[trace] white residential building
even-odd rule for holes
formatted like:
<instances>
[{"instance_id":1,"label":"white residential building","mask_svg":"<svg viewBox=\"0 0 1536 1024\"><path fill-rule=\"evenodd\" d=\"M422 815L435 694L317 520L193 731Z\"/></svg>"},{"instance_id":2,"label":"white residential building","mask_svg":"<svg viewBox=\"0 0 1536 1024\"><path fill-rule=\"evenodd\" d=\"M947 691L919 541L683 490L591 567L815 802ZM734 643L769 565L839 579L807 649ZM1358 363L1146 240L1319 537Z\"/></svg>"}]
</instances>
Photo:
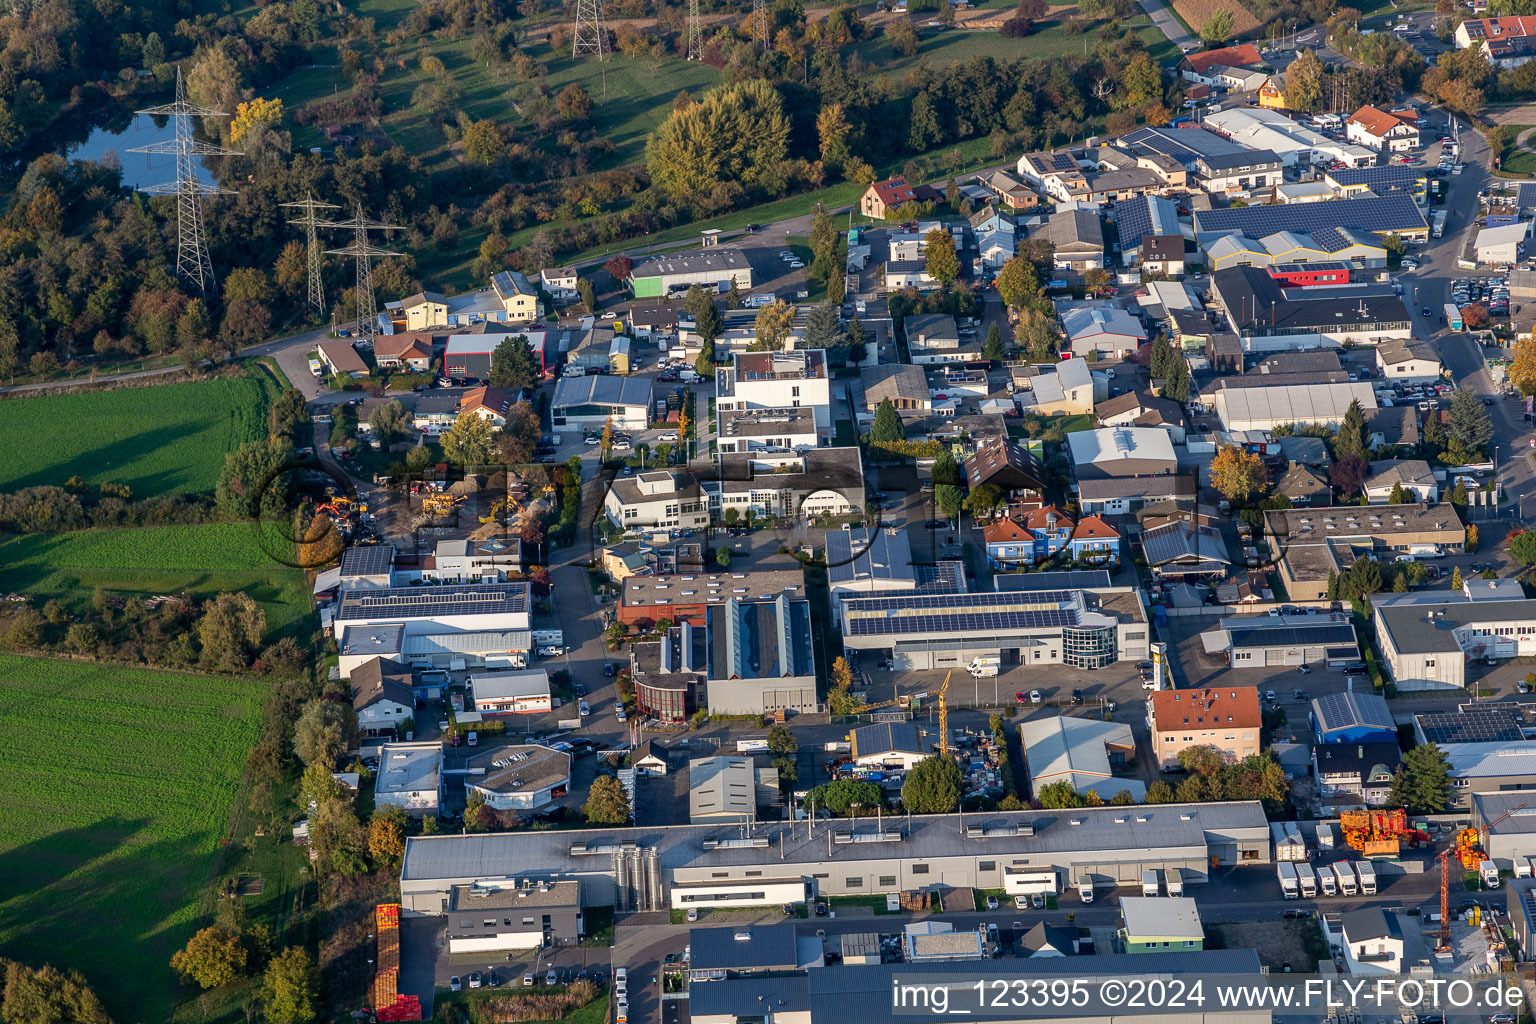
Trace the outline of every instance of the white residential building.
<instances>
[{"instance_id":1,"label":"white residential building","mask_svg":"<svg viewBox=\"0 0 1536 1024\"><path fill-rule=\"evenodd\" d=\"M413 817L436 816L441 806L443 747L441 741L385 744L380 748L380 763L375 782L375 802L376 806L397 805Z\"/></svg>"},{"instance_id":2,"label":"white residential building","mask_svg":"<svg viewBox=\"0 0 1536 1024\"><path fill-rule=\"evenodd\" d=\"M614 480L604 497L604 513L614 525L635 530L658 528L699 528L707 525L709 520L708 500L695 477L680 469L659 469L643 472L634 477L621 477Z\"/></svg>"},{"instance_id":3,"label":"white residential building","mask_svg":"<svg viewBox=\"0 0 1536 1024\"><path fill-rule=\"evenodd\" d=\"M830 376L825 351L821 349L803 349L787 352L748 352L735 354L731 365L718 368L716 372L716 412L756 409L783 409L808 408L813 412L817 431L830 437L832 428Z\"/></svg>"},{"instance_id":4,"label":"white residential building","mask_svg":"<svg viewBox=\"0 0 1536 1024\"><path fill-rule=\"evenodd\" d=\"M562 305L575 302L578 297L577 285L578 275L574 267L548 268L540 271L540 283L556 305Z\"/></svg>"},{"instance_id":5,"label":"white residential building","mask_svg":"<svg viewBox=\"0 0 1536 1024\"><path fill-rule=\"evenodd\" d=\"M1437 382L1441 379L1442 371L1441 361L1433 344L1427 340L1411 339L1393 339L1381 343L1376 350L1376 361L1384 380L1393 383L1420 384Z\"/></svg>"},{"instance_id":6,"label":"white residential building","mask_svg":"<svg viewBox=\"0 0 1536 1024\"><path fill-rule=\"evenodd\" d=\"M1419 147L1419 131L1417 126L1378 108L1368 105L1361 108L1348 118L1345 125L1346 138L1360 145L1389 152L1408 152Z\"/></svg>"},{"instance_id":7,"label":"white residential building","mask_svg":"<svg viewBox=\"0 0 1536 1024\"><path fill-rule=\"evenodd\" d=\"M475 673L469 678L476 710L487 715L523 714L550 711L553 707L548 673L543 670L493 671Z\"/></svg>"}]
</instances>

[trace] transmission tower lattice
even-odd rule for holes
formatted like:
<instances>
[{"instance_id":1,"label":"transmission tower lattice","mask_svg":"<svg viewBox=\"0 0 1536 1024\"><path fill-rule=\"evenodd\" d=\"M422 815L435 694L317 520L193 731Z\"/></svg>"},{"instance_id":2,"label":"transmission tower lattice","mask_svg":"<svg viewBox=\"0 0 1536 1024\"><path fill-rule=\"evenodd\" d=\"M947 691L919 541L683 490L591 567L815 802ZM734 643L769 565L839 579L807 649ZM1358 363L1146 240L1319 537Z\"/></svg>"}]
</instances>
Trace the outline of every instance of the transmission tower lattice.
<instances>
[{"instance_id":1,"label":"transmission tower lattice","mask_svg":"<svg viewBox=\"0 0 1536 1024\"><path fill-rule=\"evenodd\" d=\"M689 0L688 33L688 51L687 60L692 61L702 60L702 53L703 39L700 22L699 0Z\"/></svg>"},{"instance_id":2,"label":"transmission tower lattice","mask_svg":"<svg viewBox=\"0 0 1536 1024\"><path fill-rule=\"evenodd\" d=\"M215 288L216 283L207 245L201 202L203 196L235 194L229 190L205 183L197 177L194 159L207 156L242 155L237 151L194 139L194 117L228 117L227 113L193 105L187 99L184 82L178 64L174 103L138 110L136 114L169 116L174 129L174 139L134 148L129 152L174 155L176 159L176 180L143 187L138 190L151 194L176 196L178 237L177 274L196 284L205 295Z\"/></svg>"},{"instance_id":3,"label":"transmission tower lattice","mask_svg":"<svg viewBox=\"0 0 1536 1024\"><path fill-rule=\"evenodd\" d=\"M752 15L754 48L760 53L766 52L769 47L769 39L768 26L769 14L767 0L753 0Z\"/></svg>"},{"instance_id":4,"label":"transmission tower lattice","mask_svg":"<svg viewBox=\"0 0 1536 1024\"><path fill-rule=\"evenodd\" d=\"M355 257L356 266L357 337L371 346L378 333L377 310L372 279L372 259L402 254L373 246L368 239L368 231L400 229L400 226L367 219L359 208L352 219L335 222L321 222L316 226L354 230L354 242L343 248L325 251L330 254Z\"/></svg>"},{"instance_id":5,"label":"transmission tower lattice","mask_svg":"<svg viewBox=\"0 0 1536 1024\"><path fill-rule=\"evenodd\" d=\"M603 23L601 0L576 0L574 29L573 34L573 58L589 54L595 55L599 61L606 60L607 49Z\"/></svg>"},{"instance_id":6,"label":"transmission tower lattice","mask_svg":"<svg viewBox=\"0 0 1536 1024\"><path fill-rule=\"evenodd\" d=\"M309 302L322 317L325 310L325 298L322 274L322 254L317 241L317 228L324 223L317 218L317 211L324 209L341 209L337 205L320 202L308 193L303 201L279 204L284 208L300 211L301 215L288 223L294 225L302 225L306 230L306 253L308 273Z\"/></svg>"}]
</instances>

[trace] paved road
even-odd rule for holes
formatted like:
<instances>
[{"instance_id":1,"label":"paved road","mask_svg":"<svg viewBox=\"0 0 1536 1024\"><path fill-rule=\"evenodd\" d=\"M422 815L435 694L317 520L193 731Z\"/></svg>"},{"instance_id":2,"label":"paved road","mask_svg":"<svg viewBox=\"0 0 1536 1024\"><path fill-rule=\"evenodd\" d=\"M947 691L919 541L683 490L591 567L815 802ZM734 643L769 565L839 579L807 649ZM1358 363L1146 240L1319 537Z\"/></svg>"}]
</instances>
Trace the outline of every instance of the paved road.
<instances>
[{"instance_id":1,"label":"paved road","mask_svg":"<svg viewBox=\"0 0 1536 1024\"><path fill-rule=\"evenodd\" d=\"M1197 40L1190 36L1168 8L1158 0L1139 0L1141 7L1148 15L1154 24L1172 44L1181 48L1198 45Z\"/></svg>"},{"instance_id":2,"label":"paved road","mask_svg":"<svg viewBox=\"0 0 1536 1024\"><path fill-rule=\"evenodd\" d=\"M327 388L311 373L306 355L319 343L329 337L329 328L319 328L252 346L240 351L239 356L246 358L272 357L294 387L313 404L318 400L320 405L335 404L346 399L344 396Z\"/></svg>"},{"instance_id":3,"label":"paved road","mask_svg":"<svg viewBox=\"0 0 1536 1024\"><path fill-rule=\"evenodd\" d=\"M77 377L64 380L7 386L0 389L0 394L13 394L92 384L104 384L172 374L185 373L184 367L178 364L174 366L122 374L92 377Z\"/></svg>"}]
</instances>

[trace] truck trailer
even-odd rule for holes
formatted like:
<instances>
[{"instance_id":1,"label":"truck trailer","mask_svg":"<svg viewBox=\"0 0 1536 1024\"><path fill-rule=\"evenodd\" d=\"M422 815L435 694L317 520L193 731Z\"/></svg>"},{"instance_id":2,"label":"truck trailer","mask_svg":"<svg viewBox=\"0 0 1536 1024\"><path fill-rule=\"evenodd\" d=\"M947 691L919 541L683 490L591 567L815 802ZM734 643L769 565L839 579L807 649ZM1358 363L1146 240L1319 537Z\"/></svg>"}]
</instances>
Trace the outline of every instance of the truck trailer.
<instances>
[{"instance_id":1,"label":"truck trailer","mask_svg":"<svg viewBox=\"0 0 1536 1024\"><path fill-rule=\"evenodd\" d=\"M1343 861L1334 864L1332 868L1337 880L1340 894L1346 896L1354 896L1358 894L1358 888L1355 874L1349 862Z\"/></svg>"},{"instance_id":2,"label":"truck trailer","mask_svg":"<svg viewBox=\"0 0 1536 1024\"><path fill-rule=\"evenodd\" d=\"M1363 860L1355 863L1354 868L1358 876L1361 895L1374 895L1377 891L1377 880L1373 864L1368 861Z\"/></svg>"},{"instance_id":3,"label":"truck trailer","mask_svg":"<svg viewBox=\"0 0 1536 1024\"><path fill-rule=\"evenodd\" d=\"M1291 900L1297 899L1299 894L1298 872L1294 863L1281 861L1277 865L1277 877L1281 886L1284 899Z\"/></svg>"},{"instance_id":4,"label":"truck trailer","mask_svg":"<svg viewBox=\"0 0 1536 1024\"><path fill-rule=\"evenodd\" d=\"M1142 888L1143 896L1150 897L1155 897L1159 895L1159 886L1158 871L1151 869L1144 871L1142 878Z\"/></svg>"},{"instance_id":5,"label":"truck trailer","mask_svg":"<svg viewBox=\"0 0 1536 1024\"><path fill-rule=\"evenodd\" d=\"M1177 868L1167 868L1164 873L1164 878L1167 895L1171 897L1182 897L1184 893L1184 881L1181 869Z\"/></svg>"},{"instance_id":6,"label":"truck trailer","mask_svg":"<svg viewBox=\"0 0 1536 1024\"><path fill-rule=\"evenodd\" d=\"M1303 898L1315 898L1318 894L1318 877L1309 864L1298 863L1293 866L1297 874L1300 891Z\"/></svg>"}]
</instances>

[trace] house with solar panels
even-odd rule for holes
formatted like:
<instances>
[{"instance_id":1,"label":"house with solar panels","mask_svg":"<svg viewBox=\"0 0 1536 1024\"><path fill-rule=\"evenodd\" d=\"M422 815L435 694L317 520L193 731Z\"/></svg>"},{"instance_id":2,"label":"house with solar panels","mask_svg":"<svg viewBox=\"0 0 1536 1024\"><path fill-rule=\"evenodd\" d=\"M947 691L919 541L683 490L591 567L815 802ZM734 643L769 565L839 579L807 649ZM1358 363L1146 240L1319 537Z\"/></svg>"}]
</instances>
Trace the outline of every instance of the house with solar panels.
<instances>
[{"instance_id":1,"label":"house with solar panels","mask_svg":"<svg viewBox=\"0 0 1536 1024\"><path fill-rule=\"evenodd\" d=\"M1312 699L1309 715L1316 743L1351 743L1396 740L1396 724L1384 698L1374 693L1349 690L1344 692L1323 695Z\"/></svg>"},{"instance_id":2,"label":"house with solar panels","mask_svg":"<svg viewBox=\"0 0 1536 1024\"><path fill-rule=\"evenodd\" d=\"M1175 128L1146 126L1121 137L1120 145L1131 152L1167 156L1178 162L1197 186L1207 193L1222 194L1267 188L1283 181L1282 160L1273 152L1240 144L1202 127L1186 127Z\"/></svg>"},{"instance_id":3,"label":"house with solar panels","mask_svg":"<svg viewBox=\"0 0 1536 1024\"><path fill-rule=\"evenodd\" d=\"M1201 636L1206 655L1226 656L1230 668L1279 667L1322 664L1332 668L1359 661L1360 651L1354 628L1347 616L1335 612L1310 615L1248 615L1227 617Z\"/></svg>"}]
</instances>

